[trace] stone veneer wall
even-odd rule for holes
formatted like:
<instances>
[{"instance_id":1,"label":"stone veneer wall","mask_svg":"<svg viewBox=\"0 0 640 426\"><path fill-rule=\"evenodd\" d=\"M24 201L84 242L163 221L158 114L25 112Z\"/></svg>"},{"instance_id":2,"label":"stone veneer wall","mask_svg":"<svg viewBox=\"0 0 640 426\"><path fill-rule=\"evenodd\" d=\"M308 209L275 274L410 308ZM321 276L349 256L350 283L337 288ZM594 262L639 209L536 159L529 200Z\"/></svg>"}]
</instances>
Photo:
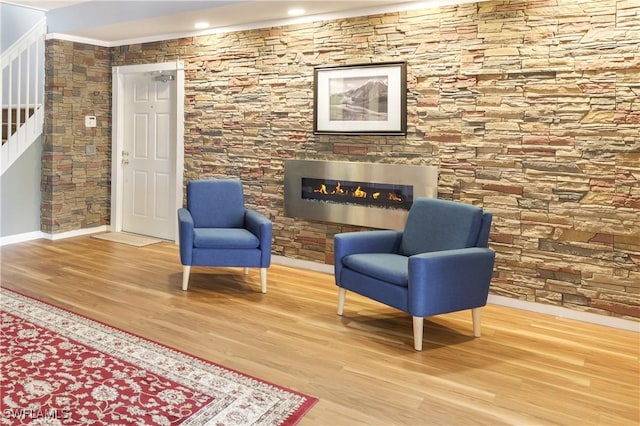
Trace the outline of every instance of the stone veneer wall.
<instances>
[{"instance_id":1,"label":"stone veneer wall","mask_svg":"<svg viewBox=\"0 0 640 426\"><path fill-rule=\"evenodd\" d=\"M48 40L45 49L45 116L42 159L41 198L41 230L50 234L108 224L110 219L111 127L111 57L109 48L52 40ZM96 115L97 128L85 128L85 115ZM91 146L95 146L95 154L86 153Z\"/></svg>"},{"instance_id":2,"label":"stone veneer wall","mask_svg":"<svg viewBox=\"0 0 640 426\"><path fill-rule=\"evenodd\" d=\"M588 2L504 0L189 38L112 48L112 66L185 60L185 180L205 177L234 176L243 179L248 203L274 220L274 254L331 264L333 234L358 228L334 224L304 221L283 216L283 161L290 158L323 159L436 165L440 168L439 197L481 205L494 213L490 246L498 252L491 293L639 321L640 315L640 5L634 0ZM404 136L321 136L312 134L313 68L319 66L395 61L408 63L408 135ZM90 221L81 217L70 218L66 205L52 220L84 228ZM103 196L101 186L86 194L92 201ZM53 148L65 150L64 137ZM107 208L103 208L100 222L108 220ZM86 87L76 99L93 92ZM75 45L71 49L82 54L85 48ZM109 185L106 175L99 184Z\"/></svg>"}]
</instances>

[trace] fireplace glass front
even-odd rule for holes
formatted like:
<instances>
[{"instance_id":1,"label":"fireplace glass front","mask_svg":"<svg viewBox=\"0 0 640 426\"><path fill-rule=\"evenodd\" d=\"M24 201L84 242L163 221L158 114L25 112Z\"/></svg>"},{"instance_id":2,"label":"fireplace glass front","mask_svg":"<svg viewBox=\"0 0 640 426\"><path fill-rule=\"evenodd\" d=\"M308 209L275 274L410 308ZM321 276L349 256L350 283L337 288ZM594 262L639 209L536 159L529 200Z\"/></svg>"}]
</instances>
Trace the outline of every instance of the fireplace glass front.
<instances>
[{"instance_id":1,"label":"fireplace glass front","mask_svg":"<svg viewBox=\"0 0 640 426\"><path fill-rule=\"evenodd\" d=\"M303 200L314 200L322 202L361 205L375 207L409 210L413 201L413 185L399 185L373 182L341 181L329 179L308 178L302 177L301 196Z\"/></svg>"}]
</instances>

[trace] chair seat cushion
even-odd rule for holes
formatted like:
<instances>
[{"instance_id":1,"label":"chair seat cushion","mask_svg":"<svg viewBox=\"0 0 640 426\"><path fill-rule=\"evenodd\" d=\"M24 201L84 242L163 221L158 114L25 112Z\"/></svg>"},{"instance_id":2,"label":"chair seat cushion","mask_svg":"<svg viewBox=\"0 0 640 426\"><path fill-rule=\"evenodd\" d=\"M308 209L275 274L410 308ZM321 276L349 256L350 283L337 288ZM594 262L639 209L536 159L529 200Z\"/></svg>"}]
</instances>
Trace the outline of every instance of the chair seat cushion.
<instances>
[{"instance_id":1,"label":"chair seat cushion","mask_svg":"<svg viewBox=\"0 0 640 426\"><path fill-rule=\"evenodd\" d=\"M199 248L228 249L254 249L259 247L260 242L257 237L246 229L238 228L194 228L194 247Z\"/></svg>"},{"instance_id":2,"label":"chair seat cushion","mask_svg":"<svg viewBox=\"0 0 640 426\"><path fill-rule=\"evenodd\" d=\"M341 260L345 267L365 275L399 286L408 286L408 257L396 254L380 253L366 253L362 254L354 254L346 256Z\"/></svg>"}]
</instances>

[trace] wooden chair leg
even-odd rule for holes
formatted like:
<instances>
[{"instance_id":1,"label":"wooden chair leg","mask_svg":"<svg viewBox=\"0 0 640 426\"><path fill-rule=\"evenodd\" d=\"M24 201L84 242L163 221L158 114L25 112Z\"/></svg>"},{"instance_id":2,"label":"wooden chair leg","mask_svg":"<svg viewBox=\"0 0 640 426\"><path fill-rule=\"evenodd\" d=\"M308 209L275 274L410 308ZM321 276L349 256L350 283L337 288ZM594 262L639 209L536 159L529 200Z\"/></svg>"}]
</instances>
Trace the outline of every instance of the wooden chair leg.
<instances>
[{"instance_id":1,"label":"wooden chair leg","mask_svg":"<svg viewBox=\"0 0 640 426\"><path fill-rule=\"evenodd\" d=\"M473 333L475 337L480 337L481 335L481 323L480 308L473 308L472 311L473 329Z\"/></svg>"},{"instance_id":2,"label":"wooden chair leg","mask_svg":"<svg viewBox=\"0 0 640 426\"><path fill-rule=\"evenodd\" d=\"M261 292L263 293L267 293L267 268L262 268L260 269L261 287Z\"/></svg>"},{"instance_id":3,"label":"wooden chair leg","mask_svg":"<svg viewBox=\"0 0 640 426\"><path fill-rule=\"evenodd\" d=\"M189 265L183 265L183 277L182 288L185 292L188 288L188 284L191 266Z\"/></svg>"},{"instance_id":4,"label":"wooden chair leg","mask_svg":"<svg viewBox=\"0 0 640 426\"><path fill-rule=\"evenodd\" d=\"M344 288L339 288L339 296L337 312L338 315L343 315L346 295L346 289Z\"/></svg>"},{"instance_id":5,"label":"wooden chair leg","mask_svg":"<svg viewBox=\"0 0 640 426\"><path fill-rule=\"evenodd\" d=\"M424 317L419 317L413 316L413 325L414 343L414 347L416 351L422 351L423 345L423 329Z\"/></svg>"}]
</instances>

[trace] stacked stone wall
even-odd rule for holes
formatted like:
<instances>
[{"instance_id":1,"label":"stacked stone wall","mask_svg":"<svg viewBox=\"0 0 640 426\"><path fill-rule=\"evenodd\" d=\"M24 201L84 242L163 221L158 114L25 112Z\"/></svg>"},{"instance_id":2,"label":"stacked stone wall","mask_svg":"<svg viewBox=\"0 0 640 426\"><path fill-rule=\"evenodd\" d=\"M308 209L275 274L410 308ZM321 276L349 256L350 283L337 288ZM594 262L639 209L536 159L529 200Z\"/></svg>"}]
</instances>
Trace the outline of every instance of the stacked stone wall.
<instances>
[{"instance_id":1,"label":"stacked stone wall","mask_svg":"<svg viewBox=\"0 0 640 426\"><path fill-rule=\"evenodd\" d=\"M333 234L362 228L285 217L283 213L283 165L285 159L298 158L434 165L439 166L439 197L480 205L494 214L490 245L498 253L491 293L518 299L636 320L640 319L640 23L640 4L635 0L586 2L502 0L212 35L112 48L113 66L181 60L185 62L185 180L207 177L232 176L243 179L248 203L274 220L274 254L331 264ZM407 85L408 132L406 136L333 136L313 134L313 67L406 60L408 68Z\"/></svg>"},{"instance_id":2,"label":"stacked stone wall","mask_svg":"<svg viewBox=\"0 0 640 426\"><path fill-rule=\"evenodd\" d=\"M108 224L110 215L111 133L111 55L108 48L49 39L46 43L45 117L42 160L41 197L41 231L52 234ZM85 116L97 116L97 128L85 128Z\"/></svg>"}]
</instances>

